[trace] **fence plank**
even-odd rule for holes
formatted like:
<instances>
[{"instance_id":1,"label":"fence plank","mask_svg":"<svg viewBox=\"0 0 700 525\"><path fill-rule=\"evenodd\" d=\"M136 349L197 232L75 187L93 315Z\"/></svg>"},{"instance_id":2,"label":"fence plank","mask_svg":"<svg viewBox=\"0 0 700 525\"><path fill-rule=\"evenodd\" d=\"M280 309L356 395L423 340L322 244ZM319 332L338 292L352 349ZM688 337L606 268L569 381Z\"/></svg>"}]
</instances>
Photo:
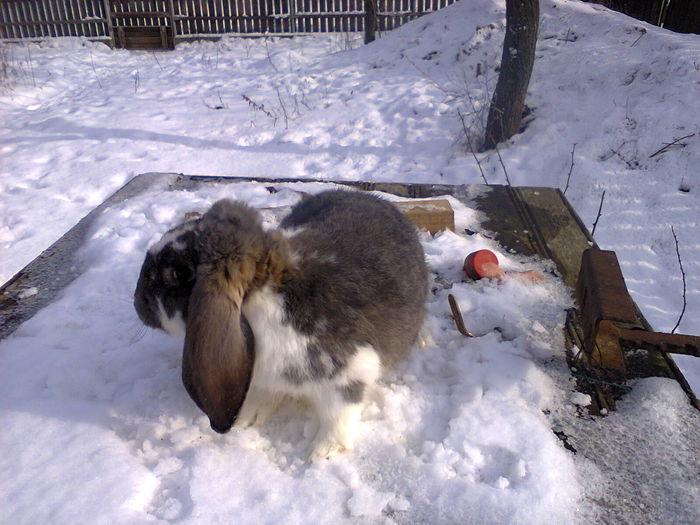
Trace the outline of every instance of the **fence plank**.
<instances>
[{"instance_id":1,"label":"fence plank","mask_svg":"<svg viewBox=\"0 0 700 525\"><path fill-rule=\"evenodd\" d=\"M15 26L10 23L15 20L14 19L10 10L10 4L0 4L0 15L2 15L3 19L8 21L8 25L2 24L2 32L3 38L17 38Z\"/></svg>"}]
</instances>

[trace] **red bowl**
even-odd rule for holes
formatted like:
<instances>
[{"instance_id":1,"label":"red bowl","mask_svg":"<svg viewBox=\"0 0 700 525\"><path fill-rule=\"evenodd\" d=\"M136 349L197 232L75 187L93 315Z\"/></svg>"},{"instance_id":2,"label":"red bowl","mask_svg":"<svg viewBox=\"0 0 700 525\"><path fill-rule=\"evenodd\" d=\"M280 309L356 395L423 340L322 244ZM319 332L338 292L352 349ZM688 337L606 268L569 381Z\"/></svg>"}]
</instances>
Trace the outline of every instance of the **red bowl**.
<instances>
[{"instance_id":1,"label":"red bowl","mask_svg":"<svg viewBox=\"0 0 700 525\"><path fill-rule=\"evenodd\" d=\"M497 269L499 263L496 255L490 250L483 249L470 253L465 259L463 267L464 272L471 278L476 280L487 277L496 277L499 275L494 270L494 264Z\"/></svg>"}]
</instances>

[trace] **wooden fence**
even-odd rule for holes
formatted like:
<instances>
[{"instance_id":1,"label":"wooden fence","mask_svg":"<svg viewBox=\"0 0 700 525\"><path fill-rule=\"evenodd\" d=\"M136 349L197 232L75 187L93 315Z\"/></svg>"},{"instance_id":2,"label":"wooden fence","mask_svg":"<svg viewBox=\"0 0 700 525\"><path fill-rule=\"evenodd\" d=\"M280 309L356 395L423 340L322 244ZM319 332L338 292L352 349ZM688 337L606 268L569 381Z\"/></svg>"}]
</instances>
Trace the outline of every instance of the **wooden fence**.
<instances>
[{"instance_id":1,"label":"wooden fence","mask_svg":"<svg viewBox=\"0 0 700 525\"><path fill-rule=\"evenodd\" d=\"M224 34L245 35L287 35L324 32L360 32L365 30L366 4L371 1L376 8L376 30L381 31L391 30L412 19L450 4L457 0L0 0L0 39L10 40L65 36L84 36L90 39L106 41L112 45L119 45L125 31L158 29L172 41L208 37Z\"/></svg>"}]
</instances>

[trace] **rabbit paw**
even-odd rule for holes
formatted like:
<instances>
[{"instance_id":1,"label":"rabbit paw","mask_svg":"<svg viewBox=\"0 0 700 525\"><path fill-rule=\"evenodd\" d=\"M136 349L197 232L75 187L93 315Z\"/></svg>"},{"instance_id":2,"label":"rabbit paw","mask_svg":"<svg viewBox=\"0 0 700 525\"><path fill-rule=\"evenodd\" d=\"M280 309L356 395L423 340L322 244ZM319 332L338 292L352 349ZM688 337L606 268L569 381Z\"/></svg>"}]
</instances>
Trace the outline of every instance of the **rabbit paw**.
<instances>
[{"instance_id":1,"label":"rabbit paw","mask_svg":"<svg viewBox=\"0 0 700 525\"><path fill-rule=\"evenodd\" d=\"M360 421L362 407L361 403L345 404L338 402L333 408L334 410L321 413L319 429L310 449L310 459L328 458L340 452L352 450Z\"/></svg>"},{"instance_id":2,"label":"rabbit paw","mask_svg":"<svg viewBox=\"0 0 700 525\"><path fill-rule=\"evenodd\" d=\"M309 456L310 460L329 459L335 455L344 451L348 450L348 448L336 440L333 436L327 435L322 435L320 431L312 443Z\"/></svg>"},{"instance_id":3,"label":"rabbit paw","mask_svg":"<svg viewBox=\"0 0 700 525\"><path fill-rule=\"evenodd\" d=\"M264 425L269 419L278 407L282 400L282 396L277 395L256 390L250 390L247 395L244 403L237 417L236 424L239 427L244 428L256 425Z\"/></svg>"}]
</instances>

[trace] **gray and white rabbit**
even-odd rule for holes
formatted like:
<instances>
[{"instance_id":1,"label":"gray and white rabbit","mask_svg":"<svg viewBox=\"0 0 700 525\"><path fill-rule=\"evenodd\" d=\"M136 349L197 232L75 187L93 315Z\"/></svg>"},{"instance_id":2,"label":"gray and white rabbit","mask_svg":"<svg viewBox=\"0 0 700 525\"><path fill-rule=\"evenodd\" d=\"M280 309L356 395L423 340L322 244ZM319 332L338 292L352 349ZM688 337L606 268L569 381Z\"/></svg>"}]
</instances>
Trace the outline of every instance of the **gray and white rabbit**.
<instances>
[{"instance_id":1,"label":"gray and white rabbit","mask_svg":"<svg viewBox=\"0 0 700 525\"><path fill-rule=\"evenodd\" d=\"M366 391L379 379L381 372L406 354L416 340L423 323L428 277L424 256L415 228L393 205L371 194L331 189L297 203L277 230L264 230L258 212L240 202L219 200L203 217L169 232L148 254L135 293L136 310L145 324L164 329L175 327L181 317L185 327L182 376L185 387L196 404L206 413L215 432L227 432L233 424L244 426L264 422L284 396L302 397L310 401L320 420L310 455L322 457L353 446Z\"/></svg>"}]
</instances>

